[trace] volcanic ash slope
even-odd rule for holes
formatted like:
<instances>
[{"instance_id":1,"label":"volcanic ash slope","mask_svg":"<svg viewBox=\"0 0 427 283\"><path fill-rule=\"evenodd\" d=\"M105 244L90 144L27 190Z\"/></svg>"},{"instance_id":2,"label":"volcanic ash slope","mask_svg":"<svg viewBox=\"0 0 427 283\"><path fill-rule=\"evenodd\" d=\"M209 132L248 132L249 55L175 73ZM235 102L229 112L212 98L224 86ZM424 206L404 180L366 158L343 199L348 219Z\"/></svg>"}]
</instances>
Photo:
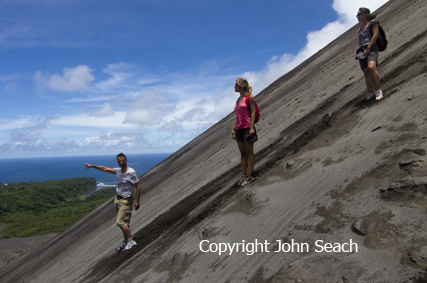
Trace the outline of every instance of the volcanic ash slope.
<instances>
[{"instance_id":1,"label":"volcanic ash slope","mask_svg":"<svg viewBox=\"0 0 427 283\"><path fill-rule=\"evenodd\" d=\"M140 178L143 191L141 208L133 215L132 226L138 245L128 252L118 253L113 249L121 242L120 232L115 225L115 212L110 202L105 204L34 252L0 277L1 282L179 282L416 282L423 282L427 265L427 223L426 219L427 191L427 36L427 2L423 0L392 0L378 10L378 19L386 31L389 42L388 49L380 54L379 69L385 99L367 101L363 74L353 57L357 43L357 25L299 66L273 83L256 97L261 113L261 119L257 126L259 140L255 145L257 181L243 188L235 186L240 174L240 158L236 144L229 136L234 119L232 113Z\"/></svg>"}]
</instances>

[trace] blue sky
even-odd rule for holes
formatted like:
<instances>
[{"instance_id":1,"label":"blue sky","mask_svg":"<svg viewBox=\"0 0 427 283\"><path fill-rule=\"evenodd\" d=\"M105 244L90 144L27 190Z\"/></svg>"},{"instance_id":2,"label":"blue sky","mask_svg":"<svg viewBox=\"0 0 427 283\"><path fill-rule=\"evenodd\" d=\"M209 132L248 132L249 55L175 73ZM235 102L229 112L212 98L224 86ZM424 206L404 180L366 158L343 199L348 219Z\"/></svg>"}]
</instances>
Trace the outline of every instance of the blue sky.
<instances>
[{"instance_id":1,"label":"blue sky","mask_svg":"<svg viewBox=\"0 0 427 283\"><path fill-rule=\"evenodd\" d=\"M231 112L237 96L233 89L236 77L245 76L254 88L255 94L315 53L331 41L357 23L356 14L359 7L368 7L373 11L388 1L384 0L357 1L351 0L320 1L312 0L287 1L235 0L140 0L107 1L93 0L0 0L0 92L2 100L0 115L0 158L105 154L174 152Z\"/></svg>"}]
</instances>

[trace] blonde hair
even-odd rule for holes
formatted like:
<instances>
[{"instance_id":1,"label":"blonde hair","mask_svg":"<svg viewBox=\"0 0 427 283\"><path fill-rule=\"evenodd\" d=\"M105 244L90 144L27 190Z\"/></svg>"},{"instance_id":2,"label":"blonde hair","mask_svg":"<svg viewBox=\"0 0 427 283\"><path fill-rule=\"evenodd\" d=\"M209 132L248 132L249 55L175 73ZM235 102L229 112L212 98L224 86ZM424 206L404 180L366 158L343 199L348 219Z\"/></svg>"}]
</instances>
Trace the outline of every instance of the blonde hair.
<instances>
[{"instance_id":1,"label":"blonde hair","mask_svg":"<svg viewBox=\"0 0 427 283\"><path fill-rule=\"evenodd\" d=\"M252 87L249 83L247 79L240 77L238 79L237 77L236 83L241 87L245 89L245 96L252 95Z\"/></svg>"}]
</instances>

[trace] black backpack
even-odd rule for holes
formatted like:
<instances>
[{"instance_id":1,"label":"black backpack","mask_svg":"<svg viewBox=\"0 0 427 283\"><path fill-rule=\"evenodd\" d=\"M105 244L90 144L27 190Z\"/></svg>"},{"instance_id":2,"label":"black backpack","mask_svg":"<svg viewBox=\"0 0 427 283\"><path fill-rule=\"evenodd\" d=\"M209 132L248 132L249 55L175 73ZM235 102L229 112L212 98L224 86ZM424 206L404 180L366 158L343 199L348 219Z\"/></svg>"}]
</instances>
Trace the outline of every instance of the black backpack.
<instances>
[{"instance_id":1,"label":"black backpack","mask_svg":"<svg viewBox=\"0 0 427 283\"><path fill-rule=\"evenodd\" d=\"M386 50L388 42L386 38L386 36L385 32L381 26L380 25L378 21L372 21L369 27L369 31L372 36L373 34L372 29L375 24L378 23L379 30L379 34L377 39L376 41L376 45L377 43L380 52Z\"/></svg>"}]
</instances>

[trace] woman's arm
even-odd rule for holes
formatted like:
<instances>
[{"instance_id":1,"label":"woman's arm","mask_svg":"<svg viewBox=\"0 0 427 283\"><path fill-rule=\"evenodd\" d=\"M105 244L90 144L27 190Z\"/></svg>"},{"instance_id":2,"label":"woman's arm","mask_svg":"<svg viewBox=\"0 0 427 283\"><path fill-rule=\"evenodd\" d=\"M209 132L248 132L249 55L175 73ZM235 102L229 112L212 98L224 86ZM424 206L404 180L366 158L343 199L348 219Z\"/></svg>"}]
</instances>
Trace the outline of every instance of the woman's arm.
<instances>
[{"instance_id":1,"label":"woman's arm","mask_svg":"<svg viewBox=\"0 0 427 283\"><path fill-rule=\"evenodd\" d=\"M250 128L249 132L251 136L255 134L254 128L255 118L255 100L253 96L250 96L249 100L250 104Z\"/></svg>"},{"instance_id":2,"label":"woman's arm","mask_svg":"<svg viewBox=\"0 0 427 283\"><path fill-rule=\"evenodd\" d=\"M231 138L234 139L235 139L234 133L235 131L236 117L233 125L233 128L231 132Z\"/></svg>"}]
</instances>

